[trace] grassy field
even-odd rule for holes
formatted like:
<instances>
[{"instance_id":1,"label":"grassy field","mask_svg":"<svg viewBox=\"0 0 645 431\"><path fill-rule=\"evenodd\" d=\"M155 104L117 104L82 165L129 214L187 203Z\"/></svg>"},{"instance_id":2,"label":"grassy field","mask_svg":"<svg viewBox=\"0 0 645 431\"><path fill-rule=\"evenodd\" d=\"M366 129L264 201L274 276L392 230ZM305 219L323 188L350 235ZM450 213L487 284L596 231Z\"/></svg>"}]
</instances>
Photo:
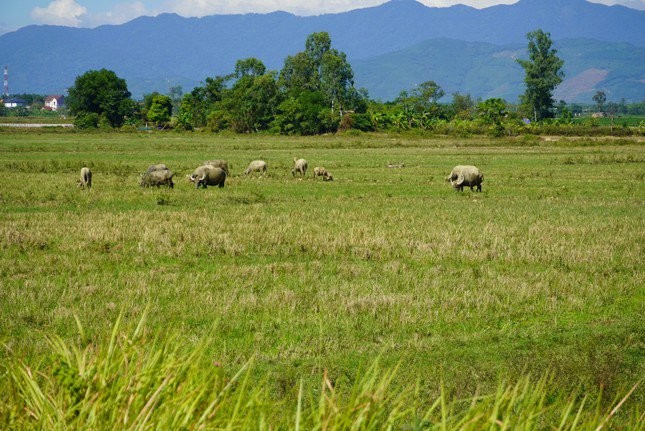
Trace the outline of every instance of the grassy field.
<instances>
[{"instance_id":1,"label":"grassy field","mask_svg":"<svg viewBox=\"0 0 645 431\"><path fill-rule=\"evenodd\" d=\"M268 427L292 427L297 412L318 404L328 386L349 401L357 387L377 394L371 375L395 394L407 394L415 400L406 420L411 430L424 428L413 419L436 401L476 399L478 393L493 394L517 382L530 381L563 406L588 394L606 412L645 376L645 254L645 148L643 138L541 139L533 136L510 139L409 138L395 135L327 136L323 137L217 136L202 134L98 134L0 131L0 285L0 368L1 375L0 428L42 425L16 381L16 363L42 374L29 377L52 390L64 346L90 356L106 347L120 315L118 345L152 355L158 345L172 339L173 354L203 365L199 377L210 364L225 381L236 381L237 373L245 369L244 387L260 388L266 414L257 420ZM201 161L226 158L232 169L225 188L195 189L185 178ZM475 164L484 172L483 193L454 191L443 179L455 164ZM175 189L143 189L138 186L139 172L156 162L165 162L176 174ZM611 420L643 428L643 386L639 386ZM265 159L270 169L264 177L241 175L250 160ZM86 164L94 172L92 191L76 188L77 172ZM303 180L291 177L292 157L306 157L310 171ZM314 181L311 175L314 166L325 166L334 174L334 182ZM129 338L145 314L144 343ZM558 427L559 418L553 423L538 423L535 428ZM389 169L386 164L401 162L405 168ZM597 414L587 424L592 430L598 422Z\"/></svg>"}]
</instances>

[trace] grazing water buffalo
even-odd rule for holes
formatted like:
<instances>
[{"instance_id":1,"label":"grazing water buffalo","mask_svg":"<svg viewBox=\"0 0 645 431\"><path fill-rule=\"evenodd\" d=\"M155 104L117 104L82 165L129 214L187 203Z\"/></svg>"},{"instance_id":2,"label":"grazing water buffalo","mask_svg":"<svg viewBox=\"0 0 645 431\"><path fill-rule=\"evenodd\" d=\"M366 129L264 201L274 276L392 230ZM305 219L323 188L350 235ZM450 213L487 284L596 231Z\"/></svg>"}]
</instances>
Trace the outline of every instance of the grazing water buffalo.
<instances>
[{"instance_id":1,"label":"grazing water buffalo","mask_svg":"<svg viewBox=\"0 0 645 431\"><path fill-rule=\"evenodd\" d=\"M211 166L220 168L225 172L226 176L230 176L228 162L225 160L211 160L203 162L203 165L211 165Z\"/></svg>"},{"instance_id":2,"label":"grazing water buffalo","mask_svg":"<svg viewBox=\"0 0 645 431\"><path fill-rule=\"evenodd\" d=\"M304 159L298 159L294 157L294 167L291 172L294 177L295 177L296 173L302 174L303 178L305 176L308 166L308 162Z\"/></svg>"},{"instance_id":3,"label":"grazing water buffalo","mask_svg":"<svg viewBox=\"0 0 645 431\"><path fill-rule=\"evenodd\" d=\"M150 165L145 172L148 173L156 171L161 171L168 170L168 168L165 164L161 163L157 164Z\"/></svg>"},{"instance_id":4,"label":"grazing water buffalo","mask_svg":"<svg viewBox=\"0 0 645 431\"><path fill-rule=\"evenodd\" d=\"M244 172L245 176L251 172L258 172L265 173L267 170L267 164L265 161L261 160L256 160L252 161Z\"/></svg>"},{"instance_id":5,"label":"grazing water buffalo","mask_svg":"<svg viewBox=\"0 0 645 431\"><path fill-rule=\"evenodd\" d=\"M446 177L446 181L450 181L451 184L456 190L463 191L464 186L470 187L472 192L473 187L477 187L477 191L481 192L482 188L481 184L483 181L483 174L476 166L462 165L458 165L453 168L450 174Z\"/></svg>"},{"instance_id":6,"label":"grazing water buffalo","mask_svg":"<svg viewBox=\"0 0 645 431\"><path fill-rule=\"evenodd\" d=\"M174 174L168 169L150 170L151 166L145 173L141 174L140 183L140 187L159 187L163 185L173 189L174 185L172 179Z\"/></svg>"},{"instance_id":7,"label":"grazing water buffalo","mask_svg":"<svg viewBox=\"0 0 645 431\"><path fill-rule=\"evenodd\" d=\"M77 186L83 188L87 187L86 188L90 189L92 185L92 174L91 170L87 167L83 167L80 172L80 179L77 180Z\"/></svg>"},{"instance_id":8,"label":"grazing water buffalo","mask_svg":"<svg viewBox=\"0 0 645 431\"><path fill-rule=\"evenodd\" d=\"M333 177L329 171L326 168L322 167L315 167L314 170L314 178L315 180L317 176L322 176L323 180L326 181L333 181Z\"/></svg>"},{"instance_id":9,"label":"grazing water buffalo","mask_svg":"<svg viewBox=\"0 0 645 431\"><path fill-rule=\"evenodd\" d=\"M222 168L211 165L204 165L195 169L192 174L188 176L189 181L195 183L195 188L199 188L200 184L204 189L208 186L218 186L221 188L225 187L226 173Z\"/></svg>"}]
</instances>

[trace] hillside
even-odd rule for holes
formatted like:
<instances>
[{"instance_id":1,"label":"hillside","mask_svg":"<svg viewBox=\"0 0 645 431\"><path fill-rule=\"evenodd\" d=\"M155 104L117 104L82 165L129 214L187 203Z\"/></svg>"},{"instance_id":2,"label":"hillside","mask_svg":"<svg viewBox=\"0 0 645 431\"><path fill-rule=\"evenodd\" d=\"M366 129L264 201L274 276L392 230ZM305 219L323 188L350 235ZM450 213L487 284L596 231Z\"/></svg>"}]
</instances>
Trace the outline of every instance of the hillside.
<instances>
[{"instance_id":1,"label":"hillside","mask_svg":"<svg viewBox=\"0 0 645 431\"><path fill-rule=\"evenodd\" d=\"M432 80L440 84L449 98L454 91L483 98L500 97L513 102L524 90L523 81L524 71L515 60L527 57L525 44L501 46L484 43L466 42L448 39L432 39L402 50L365 60L358 60L353 63L357 86L369 89L371 97L386 100L394 99L401 91L413 88L417 83ZM587 39L565 39L555 43L558 54L565 62L565 80L557 89L554 97L572 102L589 102L597 90L604 90L610 100L645 101L645 86L642 81L645 76L645 49L622 43L610 43Z\"/></svg>"},{"instance_id":2,"label":"hillside","mask_svg":"<svg viewBox=\"0 0 645 431\"><path fill-rule=\"evenodd\" d=\"M166 92L170 86L180 84L188 91L206 77L229 73L238 59L257 57L271 69L280 69L285 57L302 50L307 35L317 31L329 31L335 48L347 53L349 61L357 68L356 79L376 97L387 97L393 90L380 90L376 82L382 71L369 68L389 61L382 56L397 55L408 50L418 50L431 39L449 39L465 41L470 50L485 44L524 47L526 32L539 28L551 33L554 39L583 38L616 43L628 43L637 47L645 47L645 12L618 6L609 7L580 0L522 0L514 4L479 9L463 6L445 8L427 7L413 0L393 0L379 6L335 14L307 17L300 17L284 12L265 14L217 15L200 18L185 18L172 14L138 18L125 24L88 29L52 26L30 26L0 36L0 62L10 68L10 92L60 93L73 84L75 77L91 69L108 68L127 80L130 89L136 98L152 91ZM486 62L495 73L489 76L480 68L473 84L469 75L458 79L467 86L458 88L463 92L484 87L495 92L498 80L515 75L514 63L499 60ZM433 62L438 82L441 76L454 77L457 65L475 64L474 59L454 57L461 51L453 51L448 61ZM591 48L579 59L588 68L603 69ZM401 82L419 82L424 80L422 74L411 76L407 64L395 73L407 77ZM519 90L503 79L506 88L497 95L514 94ZM612 81L617 88L630 88L617 74ZM645 61L641 53L635 58L641 66ZM477 97L492 93L472 91ZM643 74L627 70L628 76ZM483 50L500 50L489 46Z\"/></svg>"}]
</instances>

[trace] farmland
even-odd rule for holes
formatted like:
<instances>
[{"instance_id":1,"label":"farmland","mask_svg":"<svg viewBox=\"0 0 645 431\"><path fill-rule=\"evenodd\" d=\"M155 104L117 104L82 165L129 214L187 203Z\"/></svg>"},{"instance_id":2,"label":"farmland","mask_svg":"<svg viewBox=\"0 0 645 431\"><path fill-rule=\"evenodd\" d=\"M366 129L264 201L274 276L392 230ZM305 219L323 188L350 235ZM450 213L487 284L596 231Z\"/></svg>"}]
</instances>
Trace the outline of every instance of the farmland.
<instances>
[{"instance_id":1,"label":"farmland","mask_svg":"<svg viewBox=\"0 0 645 431\"><path fill-rule=\"evenodd\" d=\"M51 375L52 336L90 356L108 344L114 327L123 350L131 344L126 334L145 334L139 350L152 352L159 344L171 343L178 358L199 350L197 376L210 364L225 382L244 369L248 386L260 387L264 404L262 422L279 427L291 426L300 402L314 406L323 380L348 399L376 361L393 394L414 394L416 413L428 409L439 393L460 400L495 392L501 383L548 380L548 393L556 404L587 395L605 412L645 376L644 347L645 148L642 138L431 138L376 134L294 137L160 133L69 133L46 131L0 132L0 285L1 390L0 421L17 428L31 422L17 400L27 399L9 377L17 362ZM228 159L232 173L224 188L195 189L184 177L204 160ZM483 193L453 191L443 177L457 164L476 164L484 173ZM137 179L150 163L165 162L175 173L175 189L140 188ZM638 387L612 421L642 426L643 389ZM81 166L92 168L94 185L90 191L77 189L76 180ZM241 175L250 160L264 159L270 168L265 176ZM308 159L310 171L303 180L291 176L293 156ZM312 179L313 166L326 166L334 175L333 183ZM404 162L405 168L389 169L386 164Z\"/></svg>"}]
</instances>

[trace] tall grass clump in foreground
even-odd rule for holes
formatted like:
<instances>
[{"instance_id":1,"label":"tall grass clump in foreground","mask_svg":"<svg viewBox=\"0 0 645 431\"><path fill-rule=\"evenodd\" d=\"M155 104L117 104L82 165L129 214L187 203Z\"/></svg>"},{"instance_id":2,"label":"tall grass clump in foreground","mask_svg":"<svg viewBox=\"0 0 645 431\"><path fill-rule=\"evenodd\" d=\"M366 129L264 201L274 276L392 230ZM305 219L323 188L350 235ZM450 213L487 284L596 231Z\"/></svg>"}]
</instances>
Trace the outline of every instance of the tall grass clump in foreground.
<instances>
[{"instance_id":1,"label":"tall grass clump in foreground","mask_svg":"<svg viewBox=\"0 0 645 431\"><path fill-rule=\"evenodd\" d=\"M336 387L323 371L318 387L305 386L302 379L289 396L277 402L269 394L267 378L252 383L253 359L243 363L234 374L228 375L206 355L208 341L197 342L191 352L183 351L176 337L166 334L160 338L146 332L144 316L133 330L123 329L120 316L114 325L110 336L94 342L87 340L79 322L80 337L77 343L67 343L57 337L48 337L52 355L33 365L14 357L3 372L9 383L0 406L0 423L3 429L45 429L49 430L80 429L117 429L130 430L153 429L319 429L323 430L348 429L425 429L460 430L501 429L525 430L540 429L577 430L598 430L615 426L627 429L644 429L642 408L637 406L630 409L631 416L623 416L620 409L637 387L638 383L621 398L608 404L580 393L553 392L549 375L537 379L526 376L513 383L501 383L494 393L475 394L465 399L455 399L440 387L434 397L421 397L416 387L393 390L391 384L397 368L383 369L376 361L359 375L354 383L347 387Z\"/></svg>"}]
</instances>

